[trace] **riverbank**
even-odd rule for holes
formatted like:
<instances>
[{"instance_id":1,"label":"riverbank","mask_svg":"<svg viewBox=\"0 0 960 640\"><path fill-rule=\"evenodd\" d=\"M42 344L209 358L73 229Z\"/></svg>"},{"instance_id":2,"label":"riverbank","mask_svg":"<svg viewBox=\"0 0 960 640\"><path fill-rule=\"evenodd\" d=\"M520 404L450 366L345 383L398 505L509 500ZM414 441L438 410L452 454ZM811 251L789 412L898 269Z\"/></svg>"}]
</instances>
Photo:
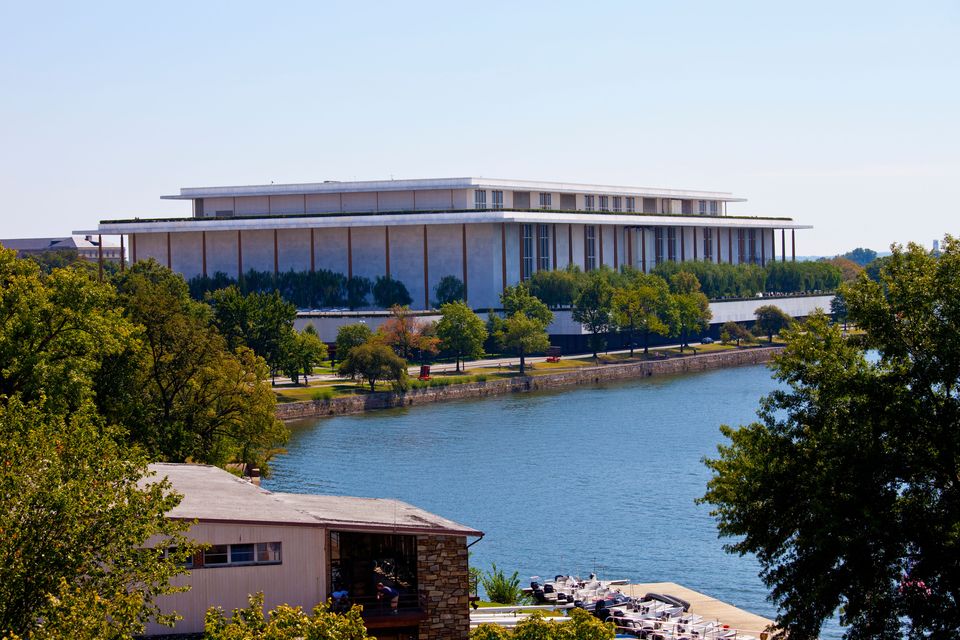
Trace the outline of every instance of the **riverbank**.
<instances>
[{"instance_id":1,"label":"riverbank","mask_svg":"<svg viewBox=\"0 0 960 640\"><path fill-rule=\"evenodd\" d=\"M362 413L368 411L406 406L413 406L462 399L517 393L523 393L663 375L676 374L768 362L780 347L754 347L703 354L673 357L661 360L645 360L620 364L607 364L533 376L523 376L409 390L403 393L383 392L310 401L279 404L276 411L278 418L284 421Z\"/></svg>"}]
</instances>

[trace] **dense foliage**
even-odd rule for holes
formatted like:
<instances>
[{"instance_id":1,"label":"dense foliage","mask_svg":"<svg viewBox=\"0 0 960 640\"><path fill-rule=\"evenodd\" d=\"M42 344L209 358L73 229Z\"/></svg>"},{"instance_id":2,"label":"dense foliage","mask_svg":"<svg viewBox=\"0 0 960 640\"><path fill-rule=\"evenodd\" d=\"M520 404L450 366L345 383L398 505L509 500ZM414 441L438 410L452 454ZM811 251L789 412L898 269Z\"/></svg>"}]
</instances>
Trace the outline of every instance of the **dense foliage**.
<instances>
[{"instance_id":1,"label":"dense foliage","mask_svg":"<svg viewBox=\"0 0 960 640\"><path fill-rule=\"evenodd\" d=\"M494 563L490 571L480 574L479 580L489 601L495 603L503 605L514 605L527 603L528 599L521 586L517 570L509 576Z\"/></svg>"},{"instance_id":2,"label":"dense foliage","mask_svg":"<svg viewBox=\"0 0 960 640\"><path fill-rule=\"evenodd\" d=\"M395 306L410 306L412 299L404 283L389 276L378 276L372 288L374 303L381 308L389 308Z\"/></svg>"},{"instance_id":3,"label":"dense foliage","mask_svg":"<svg viewBox=\"0 0 960 640\"><path fill-rule=\"evenodd\" d=\"M487 338L487 330L484 322L468 305L461 301L446 303L440 308L441 318L437 324L436 331L443 351L453 355L456 360L456 371L460 372L461 362L465 359L476 359L482 357L484 352L484 344Z\"/></svg>"},{"instance_id":4,"label":"dense foliage","mask_svg":"<svg viewBox=\"0 0 960 640\"><path fill-rule=\"evenodd\" d=\"M786 330L787 347L774 363L775 377L785 385L763 400L758 422L735 429L721 428L730 442L719 448L719 458L706 461L713 474L704 500L712 504L721 535L734 538L727 548L734 553L757 555L773 601L781 608L777 623L795 640L816 639L825 620L838 612L848 638L960 637L960 279L960 242L947 236L941 256L931 256L920 246L896 247L879 272L880 283L864 278L843 288L850 319L864 331L863 339L852 343L823 315L812 316L805 326Z\"/></svg>"},{"instance_id":5,"label":"dense foliage","mask_svg":"<svg viewBox=\"0 0 960 640\"><path fill-rule=\"evenodd\" d=\"M0 250L0 461L0 636L40 638L83 637L127 637L142 632L147 619L170 620L157 614L154 597L173 591L168 579L183 572L181 561L194 547L180 535L187 525L166 519L164 514L180 501L166 482L155 480L141 485L147 459L130 431L129 416L114 410L139 383L138 368L123 365L137 360L143 351L142 328L125 317L112 285L98 282L86 268L53 268L45 275L34 261L17 259L14 251Z\"/></svg>"},{"instance_id":6,"label":"dense foliage","mask_svg":"<svg viewBox=\"0 0 960 640\"><path fill-rule=\"evenodd\" d=\"M434 290L435 296L435 300L434 305L438 308L445 304L461 301L465 300L466 289L462 280L452 275L448 275L441 278Z\"/></svg>"},{"instance_id":7,"label":"dense foliage","mask_svg":"<svg viewBox=\"0 0 960 640\"><path fill-rule=\"evenodd\" d=\"M368 279L358 276L348 277L340 273L320 269L312 272L308 271L299 272L293 271L282 272L275 275L271 272L250 270L239 280L219 271L211 276L196 276L189 280L189 289L193 299L202 300L208 293L235 285L243 294L277 292L286 300L301 309L348 307L354 309L366 307L373 283Z\"/></svg>"},{"instance_id":8,"label":"dense foliage","mask_svg":"<svg viewBox=\"0 0 960 640\"><path fill-rule=\"evenodd\" d=\"M601 621L583 609L574 608L569 611L569 619L561 621L547 621L540 612L536 612L520 622L512 629L489 623L481 624L470 632L469 640L613 640L616 634L614 624Z\"/></svg>"},{"instance_id":9,"label":"dense foliage","mask_svg":"<svg viewBox=\"0 0 960 640\"><path fill-rule=\"evenodd\" d=\"M249 596L249 606L245 609L235 609L229 617L219 608L212 608L206 613L204 638L208 640L363 640L368 637L359 605L343 613L333 613L327 604L318 604L310 614L297 607L282 605L265 615L263 593Z\"/></svg>"},{"instance_id":10,"label":"dense foliage","mask_svg":"<svg viewBox=\"0 0 960 640\"><path fill-rule=\"evenodd\" d=\"M401 358L388 346L379 340L375 339L350 349L338 368L338 372L341 376L361 379L369 385L371 392L375 390L375 386L378 381L388 381L394 383L395 387L402 387L407 378L406 367L406 361Z\"/></svg>"}]
</instances>

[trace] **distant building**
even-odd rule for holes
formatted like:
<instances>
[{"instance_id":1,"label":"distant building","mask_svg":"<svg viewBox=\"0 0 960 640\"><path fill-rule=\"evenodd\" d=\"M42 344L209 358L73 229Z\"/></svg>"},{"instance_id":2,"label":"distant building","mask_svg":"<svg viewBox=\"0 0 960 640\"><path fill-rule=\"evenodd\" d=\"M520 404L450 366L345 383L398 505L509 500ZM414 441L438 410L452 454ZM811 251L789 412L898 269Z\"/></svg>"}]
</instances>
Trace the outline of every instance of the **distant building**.
<instances>
[{"instance_id":1,"label":"distant building","mask_svg":"<svg viewBox=\"0 0 960 640\"><path fill-rule=\"evenodd\" d=\"M103 261L120 262L123 251L121 244L109 239L103 240L101 246L101 235L74 235L63 237L37 238L0 239L0 245L6 248L16 250L20 256L60 251L75 251L81 259L96 262L102 257Z\"/></svg>"},{"instance_id":2,"label":"distant building","mask_svg":"<svg viewBox=\"0 0 960 640\"><path fill-rule=\"evenodd\" d=\"M191 559L189 576L178 578L178 584L190 584L190 591L163 597L159 602L165 611L174 610L184 618L172 629L152 624L147 635L201 633L207 608L218 605L226 610L247 606L248 595L262 590L268 610L285 603L310 609L337 591L347 591L350 602L364 605L363 617L368 628L379 640L463 640L469 632L467 537L481 537L483 533L396 500L269 492L214 466L160 463L149 465L157 479L167 477L184 500L167 516L196 522L187 535L212 546ZM392 615L388 602L376 601L376 582L395 587L400 593L398 612Z\"/></svg>"},{"instance_id":3,"label":"distant building","mask_svg":"<svg viewBox=\"0 0 960 640\"><path fill-rule=\"evenodd\" d=\"M371 278L385 275L404 282L413 299L413 308L429 308L434 289L443 276L453 275L465 283L467 302L474 308L498 307L502 288L519 283L540 270L562 269L573 264L587 271L606 265L617 269L626 264L646 272L664 261L704 260L734 264L796 259L795 230L810 228L789 218L727 215L727 203L744 201L729 193L721 192L475 178L453 178L200 188L185 188L165 198L191 201L192 217L173 219L136 219L102 221L94 234L128 235L132 262L152 257L188 278L220 272L235 278L251 269L268 272L325 270Z\"/></svg>"}]
</instances>

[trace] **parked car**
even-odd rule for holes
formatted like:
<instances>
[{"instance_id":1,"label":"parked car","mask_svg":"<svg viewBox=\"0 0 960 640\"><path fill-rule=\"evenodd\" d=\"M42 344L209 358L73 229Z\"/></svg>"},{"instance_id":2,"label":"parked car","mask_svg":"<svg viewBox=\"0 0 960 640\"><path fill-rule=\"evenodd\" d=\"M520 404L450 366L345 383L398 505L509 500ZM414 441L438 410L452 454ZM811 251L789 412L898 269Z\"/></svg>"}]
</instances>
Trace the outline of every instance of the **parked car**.
<instances>
[{"instance_id":1,"label":"parked car","mask_svg":"<svg viewBox=\"0 0 960 640\"><path fill-rule=\"evenodd\" d=\"M705 337L701 340L701 344L710 344L715 343L713 339L709 337Z\"/></svg>"}]
</instances>

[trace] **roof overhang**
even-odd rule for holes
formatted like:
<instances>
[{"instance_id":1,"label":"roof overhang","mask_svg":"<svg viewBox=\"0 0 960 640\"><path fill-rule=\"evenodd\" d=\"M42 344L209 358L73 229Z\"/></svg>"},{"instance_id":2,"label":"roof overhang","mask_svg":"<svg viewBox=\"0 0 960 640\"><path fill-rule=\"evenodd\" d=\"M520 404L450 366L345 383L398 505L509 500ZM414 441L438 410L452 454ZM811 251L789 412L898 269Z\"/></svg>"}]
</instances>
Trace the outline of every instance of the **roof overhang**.
<instances>
[{"instance_id":1,"label":"roof overhang","mask_svg":"<svg viewBox=\"0 0 960 640\"><path fill-rule=\"evenodd\" d=\"M670 198L691 198L738 202L746 201L727 192L681 189L672 189L563 182L518 180L491 178L461 177L454 178L366 181L329 181L314 183L306 183L182 188L179 194L163 195L161 199L176 200L190 200L203 198L301 195L422 190L470 189L476 188L516 191L544 191L568 193L599 193L611 195Z\"/></svg>"},{"instance_id":2,"label":"roof overhang","mask_svg":"<svg viewBox=\"0 0 960 640\"><path fill-rule=\"evenodd\" d=\"M310 216L268 216L225 218L193 218L102 221L96 230L73 232L79 234L96 234L123 235L135 233L172 233L210 231L242 231L246 230L397 226L414 226L425 225L507 223L612 225L645 227L664 226L730 228L793 229L809 229L813 226L798 223L788 218L725 216L690 216L541 211L502 211L420 212L403 212L387 214L338 214Z\"/></svg>"}]
</instances>

